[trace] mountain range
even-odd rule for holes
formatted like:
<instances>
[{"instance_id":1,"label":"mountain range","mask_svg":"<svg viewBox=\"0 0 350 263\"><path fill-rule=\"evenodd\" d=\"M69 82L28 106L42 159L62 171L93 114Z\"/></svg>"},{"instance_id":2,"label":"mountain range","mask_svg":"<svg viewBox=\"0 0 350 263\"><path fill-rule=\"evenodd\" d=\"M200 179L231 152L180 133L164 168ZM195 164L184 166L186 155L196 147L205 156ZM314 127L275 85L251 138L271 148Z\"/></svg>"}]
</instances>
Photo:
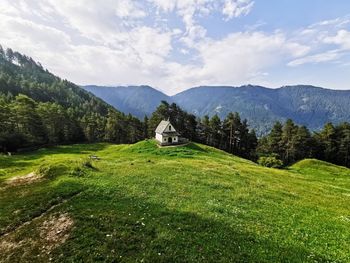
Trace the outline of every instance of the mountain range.
<instances>
[{"instance_id":1,"label":"mountain range","mask_svg":"<svg viewBox=\"0 0 350 263\"><path fill-rule=\"evenodd\" d=\"M246 118L251 127L257 130L258 134L264 134L270 129L275 121L284 121L290 118L300 125L304 125L313 130L318 130L328 122L338 123L350 120L350 90L334 90L311 86L304 85L286 86L276 89L272 89L260 86L246 85L241 87L223 86L202 86L189 89L172 96L167 95L149 86L119 86L115 87L97 86L84 86L83 88L99 97L118 109L126 113L130 113L140 118L151 114L156 108L162 100L172 103L174 102L187 111L199 117L206 115L212 116L216 114L223 119L230 112L239 112L242 118Z\"/></svg>"}]
</instances>

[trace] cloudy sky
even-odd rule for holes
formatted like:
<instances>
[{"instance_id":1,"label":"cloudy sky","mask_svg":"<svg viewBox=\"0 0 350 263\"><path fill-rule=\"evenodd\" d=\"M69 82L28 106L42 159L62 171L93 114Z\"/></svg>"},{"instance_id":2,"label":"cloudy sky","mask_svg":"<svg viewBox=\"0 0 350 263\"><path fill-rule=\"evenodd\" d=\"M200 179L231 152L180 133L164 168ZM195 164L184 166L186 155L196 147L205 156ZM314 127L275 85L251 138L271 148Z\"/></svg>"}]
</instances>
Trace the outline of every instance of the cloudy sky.
<instances>
[{"instance_id":1,"label":"cloudy sky","mask_svg":"<svg viewBox=\"0 0 350 263\"><path fill-rule=\"evenodd\" d=\"M346 0L215 0L100 0L0 0L0 44L30 56L57 75L79 84L116 85L150 85L168 94L173 94L188 88L201 85L234 85L255 84L275 87L292 84L311 84L336 89L350 89L350 1Z\"/></svg>"}]
</instances>

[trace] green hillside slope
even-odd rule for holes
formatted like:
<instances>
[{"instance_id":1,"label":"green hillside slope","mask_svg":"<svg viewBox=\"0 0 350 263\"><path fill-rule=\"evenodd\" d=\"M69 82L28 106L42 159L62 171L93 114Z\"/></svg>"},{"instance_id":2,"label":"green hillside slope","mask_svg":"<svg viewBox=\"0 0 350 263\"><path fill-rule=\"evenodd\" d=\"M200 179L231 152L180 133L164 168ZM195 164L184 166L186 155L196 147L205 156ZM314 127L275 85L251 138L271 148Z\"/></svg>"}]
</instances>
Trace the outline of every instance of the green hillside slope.
<instances>
[{"instance_id":1,"label":"green hillside slope","mask_svg":"<svg viewBox=\"0 0 350 263\"><path fill-rule=\"evenodd\" d=\"M0 262L34 261L39 262L55 261L154 262L350 262L350 225L349 201L350 197L350 170L314 160L305 160L286 170L263 168L251 162L203 145L195 144L180 147L158 148L152 140L130 145L98 144L63 146L10 157L0 156ZM94 160L89 160L89 155L95 155Z\"/></svg>"}]
</instances>

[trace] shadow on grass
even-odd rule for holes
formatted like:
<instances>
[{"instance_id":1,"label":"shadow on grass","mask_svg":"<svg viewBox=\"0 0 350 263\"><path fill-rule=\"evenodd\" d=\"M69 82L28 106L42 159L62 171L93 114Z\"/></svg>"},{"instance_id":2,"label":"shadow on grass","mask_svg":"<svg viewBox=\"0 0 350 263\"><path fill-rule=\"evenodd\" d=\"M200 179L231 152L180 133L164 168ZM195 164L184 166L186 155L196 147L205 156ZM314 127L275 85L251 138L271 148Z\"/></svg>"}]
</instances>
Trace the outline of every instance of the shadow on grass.
<instances>
[{"instance_id":1,"label":"shadow on grass","mask_svg":"<svg viewBox=\"0 0 350 263\"><path fill-rule=\"evenodd\" d=\"M97 144L80 144L59 146L46 148L42 148L32 152L16 154L12 156L0 156L0 169L15 167L19 169L23 169L28 166L28 162L36 160L52 154L80 154L78 155L86 154L90 154L104 149L109 145L105 143L99 143ZM0 179L2 175L0 172Z\"/></svg>"},{"instance_id":2,"label":"shadow on grass","mask_svg":"<svg viewBox=\"0 0 350 263\"><path fill-rule=\"evenodd\" d=\"M59 204L81 192L85 189L84 185L73 179L69 179L64 181L59 182L53 186L51 180L45 180L27 185L23 185L15 186L4 189L0 189L0 237L7 232L12 231L25 222L32 220L34 218L39 216L49 210L51 207Z\"/></svg>"},{"instance_id":3,"label":"shadow on grass","mask_svg":"<svg viewBox=\"0 0 350 263\"><path fill-rule=\"evenodd\" d=\"M194 213L171 210L160 204L149 202L143 199L127 197L117 190L99 189L83 193L70 207L70 212L76 220L76 227L69 240L62 246L55 251L53 255L57 260L76 261L109 261L144 262L329 262L329 259L314 253L301 246L290 246L268 239L249 232L243 228L232 227L218 220L209 219Z\"/></svg>"},{"instance_id":4,"label":"shadow on grass","mask_svg":"<svg viewBox=\"0 0 350 263\"><path fill-rule=\"evenodd\" d=\"M203 152L208 152L207 150L201 147L197 144L190 142L192 143L187 144L189 145L184 146L184 148L192 149L193 150Z\"/></svg>"},{"instance_id":5,"label":"shadow on grass","mask_svg":"<svg viewBox=\"0 0 350 263\"><path fill-rule=\"evenodd\" d=\"M86 154L97 151L100 151L106 148L110 144L106 143L94 143L92 144L79 144L65 145L46 148L43 148L33 152L26 155L31 156L33 156L32 155L41 157L46 155L49 154Z\"/></svg>"}]
</instances>

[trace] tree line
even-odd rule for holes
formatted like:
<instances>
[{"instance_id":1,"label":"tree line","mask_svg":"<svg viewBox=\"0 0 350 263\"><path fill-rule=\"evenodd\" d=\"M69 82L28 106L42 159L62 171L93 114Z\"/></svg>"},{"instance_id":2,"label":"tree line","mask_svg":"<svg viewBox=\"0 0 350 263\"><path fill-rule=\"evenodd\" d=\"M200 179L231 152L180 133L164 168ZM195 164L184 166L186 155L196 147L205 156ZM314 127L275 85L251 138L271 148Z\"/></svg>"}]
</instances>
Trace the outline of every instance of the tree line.
<instances>
[{"instance_id":1,"label":"tree line","mask_svg":"<svg viewBox=\"0 0 350 263\"><path fill-rule=\"evenodd\" d=\"M9 152L24 148L30 148L38 146L90 142L134 143L144 138L143 129L143 123L136 118L129 115L125 115L110 108L106 115L89 112L81 116L76 111L74 108L65 108L57 103L45 102L37 102L25 95L20 94L14 97L0 95L0 151L5 152Z\"/></svg>"},{"instance_id":2,"label":"tree line","mask_svg":"<svg viewBox=\"0 0 350 263\"><path fill-rule=\"evenodd\" d=\"M168 119L182 136L196 142L198 142L221 149L230 153L246 158L254 160L256 157L257 138L254 130L249 129L246 118L242 121L238 113L230 113L223 121L216 115L210 118L206 115L202 119L186 112L174 103L170 104L164 100L161 103L148 120L147 116L144 122L148 128L148 137L153 137L155 129L161 120Z\"/></svg>"},{"instance_id":3,"label":"tree line","mask_svg":"<svg viewBox=\"0 0 350 263\"><path fill-rule=\"evenodd\" d=\"M346 122L336 125L328 122L321 130L312 133L304 126L297 126L292 120L288 120L283 124L277 121L269 134L259 140L259 144L257 150L258 155L263 156L272 156L282 161L284 165L289 165L299 160L307 158L314 158L340 165L350 167L350 124Z\"/></svg>"},{"instance_id":4,"label":"tree line","mask_svg":"<svg viewBox=\"0 0 350 263\"><path fill-rule=\"evenodd\" d=\"M72 143L91 142L133 143L146 138L154 138L154 131L161 120L169 118L182 136L191 140L215 147L239 156L256 161L260 158L269 158L268 163L278 163L279 166L288 165L305 158L315 158L333 163L350 167L350 123L335 124L327 123L322 130L312 133L304 126L299 126L289 119L284 123L277 122L266 136L258 139L254 130L250 129L246 119L241 119L239 113L229 113L222 121L217 115L200 118L186 112L174 103L170 104L163 101L149 118L146 115L143 121L120 112L88 92L68 81L56 77L30 58L8 49L5 51L0 45L0 152L14 151L23 148Z\"/></svg>"},{"instance_id":5,"label":"tree line","mask_svg":"<svg viewBox=\"0 0 350 263\"><path fill-rule=\"evenodd\" d=\"M196 118L195 116L184 111L174 103L170 104L163 101L149 119L146 117L143 124L149 129L145 137L153 137L155 128L161 120L169 118L171 122L177 129L181 135L194 141L218 148L230 153L255 161L265 158L269 158L270 166L276 165L280 167L289 165L305 158L314 158L340 165L350 167L350 124L345 122L337 125L330 123L326 124L320 131L312 132L305 126L299 126L289 119L284 123L276 122L270 132L266 135L258 139L254 130L249 128L247 119L241 119L239 113L230 113L222 120L216 115L210 117Z\"/></svg>"}]
</instances>

